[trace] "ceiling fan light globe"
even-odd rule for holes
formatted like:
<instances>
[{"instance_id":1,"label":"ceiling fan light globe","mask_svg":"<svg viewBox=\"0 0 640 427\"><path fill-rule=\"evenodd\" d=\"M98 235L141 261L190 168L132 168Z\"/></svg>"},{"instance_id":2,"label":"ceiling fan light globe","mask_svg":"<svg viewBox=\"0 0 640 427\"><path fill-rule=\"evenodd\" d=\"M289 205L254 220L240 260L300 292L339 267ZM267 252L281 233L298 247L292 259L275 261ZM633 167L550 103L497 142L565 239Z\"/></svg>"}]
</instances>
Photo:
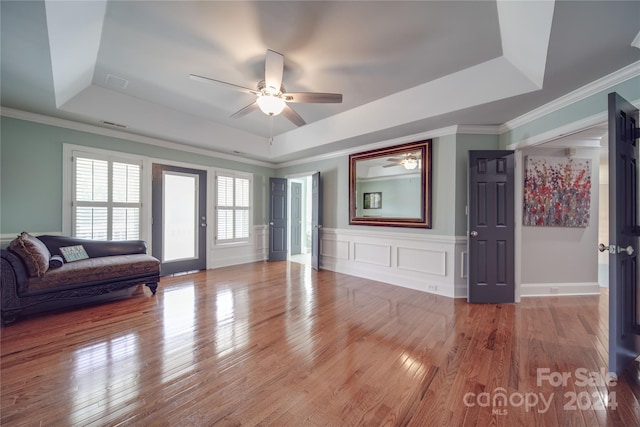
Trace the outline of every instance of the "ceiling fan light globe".
<instances>
[{"instance_id":1,"label":"ceiling fan light globe","mask_svg":"<svg viewBox=\"0 0 640 427\"><path fill-rule=\"evenodd\" d=\"M409 158L404 161L403 165L405 169L410 170L416 169L417 165L418 167L418 163L417 159L413 158Z\"/></svg>"},{"instance_id":2,"label":"ceiling fan light globe","mask_svg":"<svg viewBox=\"0 0 640 427\"><path fill-rule=\"evenodd\" d=\"M284 100L270 95L262 95L257 98L256 102L263 113L273 116L280 114L285 107L286 104Z\"/></svg>"}]
</instances>

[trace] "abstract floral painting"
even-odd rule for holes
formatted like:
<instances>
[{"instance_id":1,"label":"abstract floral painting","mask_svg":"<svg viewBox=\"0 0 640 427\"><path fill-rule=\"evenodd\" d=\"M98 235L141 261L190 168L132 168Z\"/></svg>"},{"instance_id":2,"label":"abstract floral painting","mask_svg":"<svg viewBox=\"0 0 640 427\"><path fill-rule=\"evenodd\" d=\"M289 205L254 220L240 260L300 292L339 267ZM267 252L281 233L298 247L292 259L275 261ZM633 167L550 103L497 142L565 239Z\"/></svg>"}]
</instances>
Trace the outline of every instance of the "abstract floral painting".
<instances>
[{"instance_id":1,"label":"abstract floral painting","mask_svg":"<svg viewBox=\"0 0 640 427\"><path fill-rule=\"evenodd\" d=\"M588 227L590 218L591 186L591 161L587 159L580 159L560 157L533 157L529 156L526 161L524 191L524 202L523 225L531 226Z\"/></svg>"}]
</instances>

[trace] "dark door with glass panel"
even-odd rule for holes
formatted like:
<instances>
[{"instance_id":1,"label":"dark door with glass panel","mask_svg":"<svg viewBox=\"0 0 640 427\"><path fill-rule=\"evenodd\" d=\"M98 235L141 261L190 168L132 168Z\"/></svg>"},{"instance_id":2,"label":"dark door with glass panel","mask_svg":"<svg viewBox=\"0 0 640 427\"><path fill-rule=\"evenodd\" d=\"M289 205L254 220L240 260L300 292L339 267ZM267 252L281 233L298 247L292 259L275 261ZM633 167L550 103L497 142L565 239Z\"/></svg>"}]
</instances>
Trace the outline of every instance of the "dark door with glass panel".
<instances>
[{"instance_id":1,"label":"dark door with glass panel","mask_svg":"<svg viewBox=\"0 0 640 427\"><path fill-rule=\"evenodd\" d=\"M158 164L153 164L152 197L152 213L153 217L152 234L152 254L161 261L161 275L166 275L182 272L206 269L206 171Z\"/></svg>"},{"instance_id":2,"label":"dark door with glass panel","mask_svg":"<svg viewBox=\"0 0 640 427\"><path fill-rule=\"evenodd\" d=\"M600 251L609 251L609 372L621 374L640 353L640 302L638 262L639 239L638 198L638 109L616 93L610 93L608 111L609 117L609 242L600 245Z\"/></svg>"},{"instance_id":3,"label":"dark door with glass panel","mask_svg":"<svg viewBox=\"0 0 640 427\"><path fill-rule=\"evenodd\" d=\"M469 151L468 201L468 303L515 303L514 212L514 168L513 151Z\"/></svg>"}]
</instances>

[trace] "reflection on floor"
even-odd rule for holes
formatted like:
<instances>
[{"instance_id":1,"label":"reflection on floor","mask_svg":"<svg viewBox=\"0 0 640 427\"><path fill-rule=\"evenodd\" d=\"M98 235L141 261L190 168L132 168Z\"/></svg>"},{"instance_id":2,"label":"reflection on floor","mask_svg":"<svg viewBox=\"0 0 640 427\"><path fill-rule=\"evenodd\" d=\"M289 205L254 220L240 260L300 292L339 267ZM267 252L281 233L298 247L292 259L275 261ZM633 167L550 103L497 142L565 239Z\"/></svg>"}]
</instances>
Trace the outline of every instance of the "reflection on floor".
<instances>
[{"instance_id":1,"label":"reflection on floor","mask_svg":"<svg viewBox=\"0 0 640 427\"><path fill-rule=\"evenodd\" d=\"M305 254L290 255L289 260L289 261L298 263L306 265L310 265L311 261L311 253L307 253Z\"/></svg>"},{"instance_id":2,"label":"reflection on floor","mask_svg":"<svg viewBox=\"0 0 640 427\"><path fill-rule=\"evenodd\" d=\"M607 373L608 289L601 289L601 295L523 298L519 304L469 304L463 299L454 299L325 270L317 271L296 262L258 262L162 278L155 297L144 291L114 302L26 317L0 331L0 426L97 426L110 425L145 426L315 426L320 425L343 426L640 426L640 388L635 371L612 382Z\"/></svg>"}]
</instances>

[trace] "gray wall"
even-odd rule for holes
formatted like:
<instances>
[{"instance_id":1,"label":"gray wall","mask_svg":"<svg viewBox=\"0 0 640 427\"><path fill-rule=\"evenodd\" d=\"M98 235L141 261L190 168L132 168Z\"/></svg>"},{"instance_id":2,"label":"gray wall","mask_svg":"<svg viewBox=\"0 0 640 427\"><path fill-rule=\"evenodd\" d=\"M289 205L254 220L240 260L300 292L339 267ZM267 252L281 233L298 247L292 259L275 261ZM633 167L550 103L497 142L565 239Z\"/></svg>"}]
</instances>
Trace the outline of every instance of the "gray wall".
<instances>
[{"instance_id":1,"label":"gray wall","mask_svg":"<svg viewBox=\"0 0 640 427\"><path fill-rule=\"evenodd\" d=\"M589 148L578 149L574 157L582 159L591 159L591 187L590 222L586 228L527 226L522 226L522 270L521 281L524 285L529 284L560 283L598 283L598 253L597 248L598 242L599 178L599 149ZM540 148L527 149L523 154L536 156L565 157L563 148Z\"/></svg>"},{"instance_id":2,"label":"gray wall","mask_svg":"<svg viewBox=\"0 0 640 427\"><path fill-rule=\"evenodd\" d=\"M460 201L466 200L466 185L458 187L457 178L458 155L465 157L467 152L458 154L456 143L456 134L433 139L432 154L432 229L411 229L392 227L381 227L349 225L349 204L348 200L349 172L348 156L285 167L278 169L278 176L283 177L316 171L321 172L323 189L323 219L324 227L331 228L352 228L360 230L370 230L402 233L443 235L454 236L457 231L457 222L465 224L464 201L460 206ZM497 136L493 136L493 140L497 145ZM486 136L482 135L479 139L484 140ZM470 140L465 139L467 145Z\"/></svg>"}]
</instances>

